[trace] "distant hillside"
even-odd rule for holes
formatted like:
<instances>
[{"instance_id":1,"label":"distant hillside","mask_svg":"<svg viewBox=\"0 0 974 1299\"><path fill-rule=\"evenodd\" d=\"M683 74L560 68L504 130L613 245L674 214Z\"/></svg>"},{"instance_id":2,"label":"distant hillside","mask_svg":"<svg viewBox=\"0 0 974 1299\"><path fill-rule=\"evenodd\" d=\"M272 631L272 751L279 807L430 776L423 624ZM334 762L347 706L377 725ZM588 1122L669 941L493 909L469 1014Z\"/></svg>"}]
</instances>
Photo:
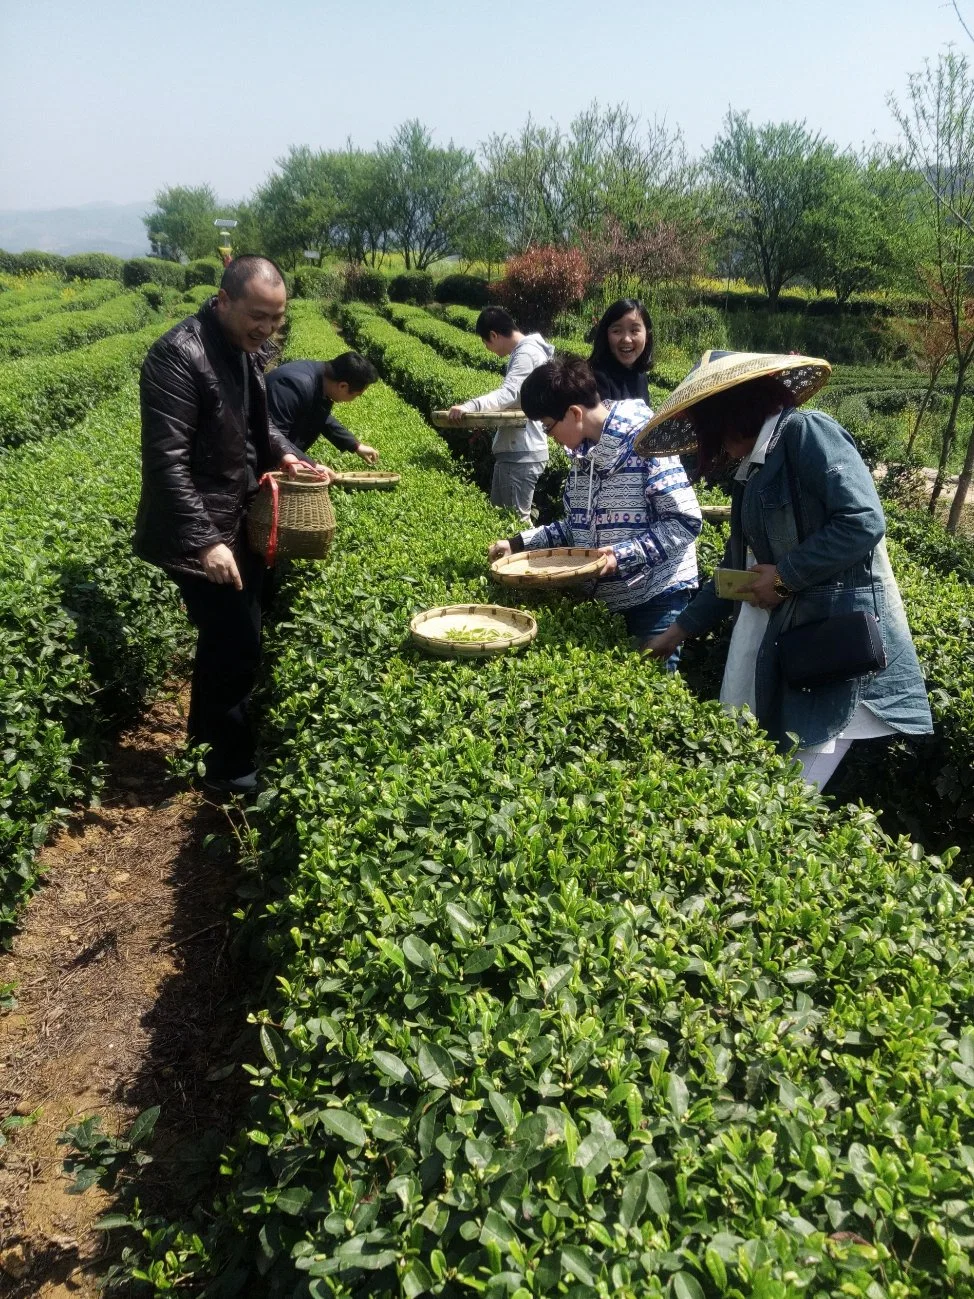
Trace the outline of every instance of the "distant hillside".
<instances>
[{"instance_id":1,"label":"distant hillside","mask_svg":"<svg viewBox=\"0 0 974 1299\"><path fill-rule=\"evenodd\" d=\"M94 203L77 207L35 211L0 210L0 248L13 252L35 249L66 254L91 251L104 252L126 257L148 254L149 248L142 216L152 208L152 202L148 201L128 204Z\"/></svg>"}]
</instances>

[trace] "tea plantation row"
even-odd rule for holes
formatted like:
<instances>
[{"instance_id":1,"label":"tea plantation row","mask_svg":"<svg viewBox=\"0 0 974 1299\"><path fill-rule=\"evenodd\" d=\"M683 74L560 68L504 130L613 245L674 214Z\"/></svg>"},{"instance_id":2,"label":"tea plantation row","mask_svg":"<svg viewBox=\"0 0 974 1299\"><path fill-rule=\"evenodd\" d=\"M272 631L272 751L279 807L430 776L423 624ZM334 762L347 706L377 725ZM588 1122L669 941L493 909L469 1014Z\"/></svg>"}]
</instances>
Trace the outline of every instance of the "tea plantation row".
<instances>
[{"instance_id":1,"label":"tea plantation row","mask_svg":"<svg viewBox=\"0 0 974 1299\"><path fill-rule=\"evenodd\" d=\"M340 529L328 568L293 572L289 615L269 642L264 736L268 785L249 814L265 892L247 916L272 973L274 992L258 1018L261 1057L247 1129L224 1158L228 1187L201 1230L147 1230L141 1269L157 1289L209 1277L210 1293L276 1296L674 1296L948 1296L970 1287L974 1224L974 907L937 859L882 835L868 811L829 813L763 739L623 647L623 626L595 605L533 599L540 635L527 652L481 663L441 662L420 656L406 641L410 613L443 602L509 598L486 583L486 545L509 525L476 490L457 481L440 440L402 400L378 384L344 414L403 479L398 492L335 496ZM289 354L327 357L342 346L320 316L295 306Z\"/></svg>"},{"instance_id":2,"label":"tea plantation row","mask_svg":"<svg viewBox=\"0 0 974 1299\"><path fill-rule=\"evenodd\" d=\"M52 353L65 352L113 335L137 331L148 323L152 315L151 308L143 295L129 292L115 295L99 306L84 310L60 311L30 323L4 329L0 338L0 361L25 356L36 357Z\"/></svg>"},{"instance_id":3,"label":"tea plantation row","mask_svg":"<svg viewBox=\"0 0 974 1299\"><path fill-rule=\"evenodd\" d=\"M123 291L122 286L115 281L99 280L88 283L83 282L66 285L57 281L58 291L54 294L32 295L20 300L17 290L0 295L0 323L5 331L9 327L19 327L58 312L84 311L97 307L120 295Z\"/></svg>"},{"instance_id":4,"label":"tea plantation row","mask_svg":"<svg viewBox=\"0 0 974 1299\"><path fill-rule=\"evenodd\" d=\"M974 623L974 592L969 543L946 539L936 544L920 518L911 526L900 523L890 539L890 549L928 683L937 725L935 739L919 747L912 743L896 743L888 750L875 745L856 755L854 795L884 808L915 836L940 848L957 842L974 851L974 662L966 646ZM386 319L355 303L343 309L341 317L347 338L372 358L399 393L428 415L432 406L443 406L468 395L473 381L469 368L455 366L409 335L395 333ZM708 681L719 677L720 666L715 662L703 668ZM920 548L914 560L909 546L914 535ZM934 574L928 567L934 549L939 556ZM654 387L651 400L658 403L666 394ZM698 665L708 652L697 649L694 656ZM724 656L726 644L716 644L715 655ZM953 567L946 555L954 555Z\"/></svg>"}]
</instances>

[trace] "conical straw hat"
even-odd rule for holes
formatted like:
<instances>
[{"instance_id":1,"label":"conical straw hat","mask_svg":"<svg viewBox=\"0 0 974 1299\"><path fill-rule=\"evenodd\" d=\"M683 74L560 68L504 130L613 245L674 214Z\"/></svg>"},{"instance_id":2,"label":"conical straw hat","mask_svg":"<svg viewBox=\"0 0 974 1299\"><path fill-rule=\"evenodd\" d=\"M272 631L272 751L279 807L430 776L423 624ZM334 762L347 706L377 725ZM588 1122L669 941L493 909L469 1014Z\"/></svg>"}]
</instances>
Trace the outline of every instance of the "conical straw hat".
<instances>
[{"instance_id":1,"label":"conical straw hat","mask_svg":"<svg viewBox=\"0 0 974 1299\"><path fill-rule=\"evenodd\" d=\"M826 360L795 354L759 354L710 350L673 391L638 436L634 448L639 455L646 457L681 454L696 448L692 408L704 399L756 378L774 376L790 390L798 406L825 385L831 373L831 366Z\"/></svg>"}]
</instances>

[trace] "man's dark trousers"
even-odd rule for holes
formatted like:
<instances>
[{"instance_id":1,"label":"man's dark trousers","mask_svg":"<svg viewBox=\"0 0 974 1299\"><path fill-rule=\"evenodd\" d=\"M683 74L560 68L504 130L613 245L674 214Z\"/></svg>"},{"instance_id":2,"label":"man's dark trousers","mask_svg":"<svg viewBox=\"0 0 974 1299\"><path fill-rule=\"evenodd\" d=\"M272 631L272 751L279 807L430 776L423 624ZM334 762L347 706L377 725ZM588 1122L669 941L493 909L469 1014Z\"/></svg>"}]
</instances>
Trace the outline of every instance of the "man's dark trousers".
<instances>
[{"instance_id":1,"label":"man's dark trousers","mask_svg":"<svg viewBox=\"0 0 974 1299\"><path fill-rule=\"evenodd\" d=\"M239 592L231 585L213 583L202 577L173 574L185 604L190 621L198 633L187 730L190 743L210 745L210 754L206 762L207 777L218 780L233 780L253 772L256 767L255 742L250 717L250 696L256 680L260 657L261 621L261 598L265 567L262 556L248 552L243 556L235 553L244 589Z\"/></svg>"}]
</instances>

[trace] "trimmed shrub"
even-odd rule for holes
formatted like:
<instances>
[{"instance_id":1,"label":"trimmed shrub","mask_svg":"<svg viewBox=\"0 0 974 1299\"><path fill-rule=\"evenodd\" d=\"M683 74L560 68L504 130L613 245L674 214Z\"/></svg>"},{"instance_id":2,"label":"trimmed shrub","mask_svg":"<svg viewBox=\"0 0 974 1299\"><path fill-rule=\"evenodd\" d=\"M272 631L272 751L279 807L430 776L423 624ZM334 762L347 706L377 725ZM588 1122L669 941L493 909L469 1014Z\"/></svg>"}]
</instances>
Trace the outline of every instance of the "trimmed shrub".
<instances>
[{"instance_id":1,"label":"trimmed shrub","mask_svg":"<svg viewBox=\"0 0 974 1299\"><path fill-rule=\"evenodd\" d=\"M197 309L214 296L214 286L209 284L199 284L186 290L181 300L193 309Z\"/></svg>"},{"instance_id":2,"label":"trimmed shrub","mask_svg":"<svg viewBox=\"0 0 974 1299\"><path fill-rule=\"evenodd\" d=\"M942 1299L969 1291L974 1074L974 910L968 890L905 841L890 843L863 808L831 812L751 725L728 717L622 647L622 624L598 606L566 596L528 596L540 633L528 652L472 663L429 660L407 644L408 617L426 606L509 598L484 580L485 551L502 521L484 499L458 482L432 432L378 383L349 410L349 424L404 476L399 492L341 497L338 523L353 539L338 565L296 573L287 627L269 649L266 787L247 818L260 868L249 884L246 923L268 960L267 994L247 1062L254 1095L245 1123L221 1162L226 1179L207 1240L141 1223L141 1239L170 1288L232 1274L237 1292L267 1296L511 1295L687 1299L713 1295L896 1295L898 1299ZM292 355L327 355L340 343L321 320L296 312Z\"/></svg>"},{"instance_id":3,"label":"trimmed shrub","mask_svg":"<svg viewBox=\"0 0 974 1299\"><path fill-rule=\"evenodd\" d=\"M529 248L523 255L508 259L504 280L494 287L499 301L508 308L523 331L535 330L549 333L554 319L562 312L578 305L582 300L589 277L589 268L584 256L578 248L563 249L550 246Z\"/></svg>"},{"instance_id":4,"label":"trimmed shrub","mask_svg":"<svg viewBox=\"0 0 974 1299\"><path fill-rule=\"evenodd\" d=\"M725 318L716 308L708 306L698 306L671 313L663 311L658 321L654 319L657 337L660 343L677 348L696 358L708 349L728 349L728 330Z\"/></svg>"},{"instance_id":5,"label":"trimmed shrub","mask_svg":"<svg viewBox=\"0 0 974 1299\"><path fill-rule=\"evenodd\" d=\"M434 287L434 297L436 301L445 304L456 304L479 309L487 305L489 301L489 282L484 278L472 275L456 273L447 275L437 282Z\"/></svg>"},{"instance_id":6,"label":"trimmed shrub","mask_svg":"<svg viewBox=\"0 0 974 1299\"><path fill-rule=\"evenodd\" d=\"M85 253L68 256L65 260L65 274L68 279L122 279L123 259L106 253Z\"/></svg>"},{"instance_id":7,"label":"trimmed shrub","mask_svg":"<svg viewBox=\"0 0 974 1299\"><path fill-rule=\"evenodd\" d=\"M28 250L18 253L7 253L0 249L0 271L11 274L26 275L53 274L64 279L66 258L60 254L39 250Z\"/></svg>"},{"instance_id":8,"label":"trimmed shrub","mask_svg":"<svg viewBox=\"0 0 974 1299\"><path fill-rule=\"evenodd\" d=\"M16 919L17 905L36 881L35 854L54 824L62 822L68 808L89 796L99 786L103 740L122 720L129 719L172 668L188 639L173 583L132 555L130 531L140 484L138 394L132 366L115 374L112 397L66 438L61 436L55 406L39 430L44 440L24 453L0 455L0 746L5 751L0 773L0 937ZM88 399L77 393L76 408Z\"/></svg>"},{"instance_id":9,"label":"trimmed shrub","mask_svg":"<svg viewBox=\"0 0 974 1299\"><path fill-rule=\"evenodd\" d=\"M342 275L343 279L342 296L344 301L360 301L375 305L380 305L387 301L387 278L378 270L353 263L343 269Z\"/></svg>"},{"instance_id":10,"label":"trimmed shrub","mask_svg":"<svg viewBox=\"0 0 974 1299\"><path fill-rule=\"evenodd\" d=\"M198 285L205 285L214 286L218 285L223 273L223 264L216 258L205 258L192 261L183 267L185 284L178 287L192 288Z\"/></svg>"},{"instance_id":11,"label":"trimmed shrub","mask_svg":"<svg viewBox=\"0 0 974 1299\"><path fill-rule=\"evenodd\" d=\"M336 299L341 296L343 287L342 275L339 271L322 267L306 267L294 272L294 297L305 299Z\"/></svg>"},{"instance_id":12,"label":"trimmed shrub","mask_svg":"<svg viewBox=\"0 0 974 1299\"><path fill-rule=\"evenodd\" d=\"M85 282L78 281L67 284L61 280L57 280L52 294L23 295L19 292L12 292L0 299L0 322L4 329L17 329L26 324L59 314L92 309L105 303L123 293L121 284L117 281L104 280ZM0 351L3 346L3 336L0 334Z\"/></svg>"},{"instance_id":13,"label":"trimmed shrub","mask_svg":"<svg viewBox=\"0 0 974 1299\"><path fill-rule=\"evenodd\" d=\"M428 271L409 271L394 276L389 280L387 289L389 300L396 303L408 303L422 306L433 299L434 293L433 277Z\"/></svg>"},{"instance_id":14,"label":"trimmed shrub","mask_svg":"<svg viewBox=\"0 0 974 1299\"><path fill-rule=\"evenodd\" d=\"M113 334L136 331L149 322L150 310L143 296L134 292L116 294L102 305L88 310L54 313L34 322L5 331L0 341L0 357L11 358L41 355L72 350Z\"/></svg>"},{"instance_id":15,"label":"trimmed shrub","mask_svg":"<svg viewBox=\"0 0 974 1299\"><path fill-rule=\"evenodd\" d=\"M157 258L133 258L125 262L122 268L122 282L128 287L138 287L143 284L154 283L168 287L181 289L185 288L185 270L179 263Z\"/></svg>"},{"instance_id":16,"label":"trimmed shrub","mask_svg":"<svg viewBox=\"0 0 974 1299\"><path fill-rule=\"evenodd\" d=\"M139 285L138 291L153 310L168 312L174 310L177 304L182 301L182 295L178 289L164 286L150 282Z\"/></svg>"},{"instance_id":17,"label":"trimmed shrub","mask_svg":"<svg viewBox=\"0 0 974 1299\"><path fill-rule=\"evenodd\" d=\"M28 357L0 365L0 448L16 446L23 442L45 438L80 421L96 406L120 388L140 366L150 344L170 326L169 322L157 321L136 333L120 334L57 356Z\"/></svg>"},{"instance_id":18,"label":"trimmed shrub","mask_svg":"<svg viewBox=\"0 0 974 1299\"><path fill-rule=\"evenodd\" d=\"M398 328L428 344L446 359L489 372L495 375L503 371L505 362L487 350L478 336L469 333L431 315L422 308L407 305L390 304L382 309L382 314ZM485 378L484 383L489 386L489 381Z\"/></svg>"}]
</instances>

